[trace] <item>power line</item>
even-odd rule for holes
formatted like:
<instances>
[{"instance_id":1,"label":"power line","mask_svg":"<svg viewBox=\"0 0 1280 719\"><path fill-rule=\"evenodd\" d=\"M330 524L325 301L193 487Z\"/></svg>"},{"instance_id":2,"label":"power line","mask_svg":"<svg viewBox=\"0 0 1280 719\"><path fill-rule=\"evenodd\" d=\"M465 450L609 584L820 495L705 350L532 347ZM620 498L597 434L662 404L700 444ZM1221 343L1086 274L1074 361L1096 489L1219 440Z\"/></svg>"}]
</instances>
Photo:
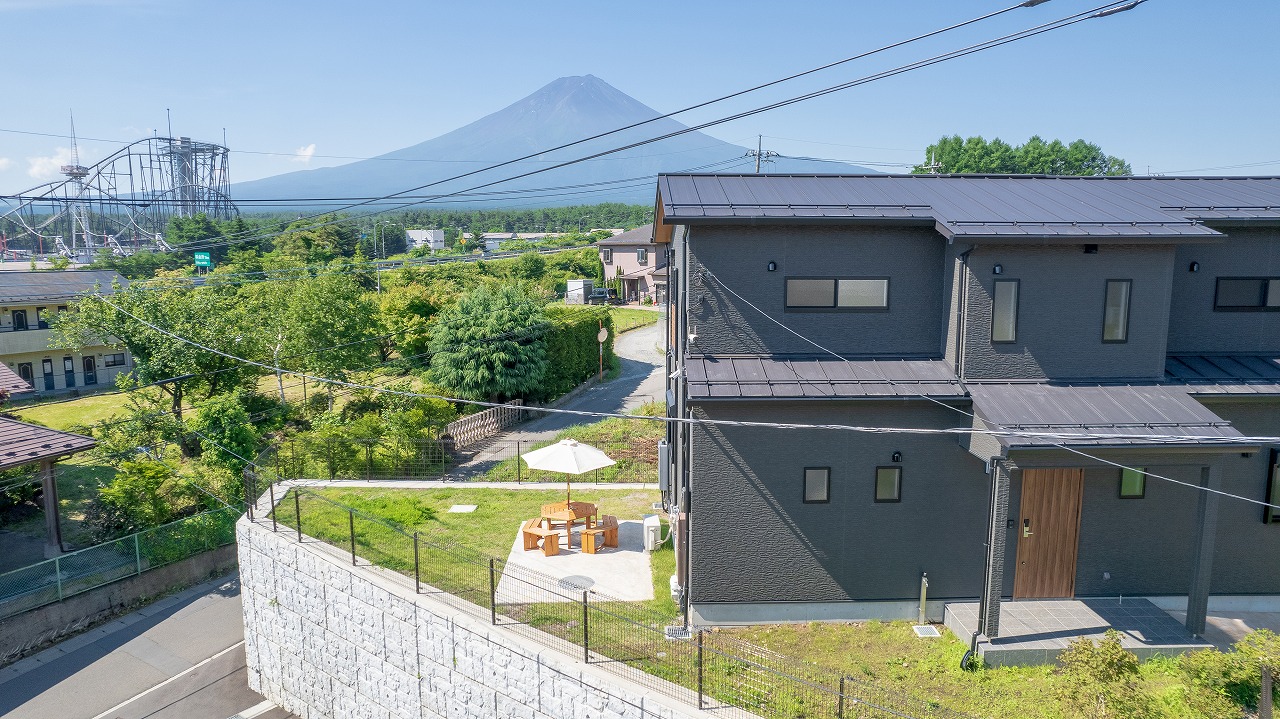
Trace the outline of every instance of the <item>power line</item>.
<instances>
[{"instance_id":1,"label":"power line","mask_svg":"<svg viewBox=\"0 0 1280 719\"><path fill-rule=\"evenodd\" d=\"M605 137L704 107L870 56L989 19L1020 8L1027 8L1042 4L1049 0L1026 0L1021 3L936 30L896 42L843 59L720 97L683 108L679 110L554 147L483 168L384 196L382 199L389 199L498 168ZM600 157L726 122L770 109L778 105L773 105L742 114L657 137L643 142L631 144L516 176L440 196L447 197L562 167L567 165ZM1110 2L1087 12L1097 12L1120 7L1125 3ZM343 209L353 209L369 203L354 204ZM313 215L305 219L316 219L322 215ZM320 223L312 227L324 226L331 223ZM810 96L800 96L796 101L800 101ZM401 207L409 207L419 203L412 203ZM837 86L832 92L845 87Z\"/></svg>"},{"instance_id":2,"label":"power line","mask_svg":"<svg viewBox=\"0 0 1280 719\"><path fill-rule=\"evenodd\" d=\"M1150 472L1143 468L1132 467L1096 456L1063 443L1051 442L1052 446L1098 462L1175 484L1267 507L1280 509L1278 505L1178 480ZM712 278L723 288L755 311L800 339L848 364L848 359L782 323L726 285L720 278L704 268L701 273ZM924 399L975 420L975 414L925 394L915 391L890 379L872 364L875 372L888 384L906 389L908 393L920 399ZM1214 444L1268 443L1280 442L1280 437L1258 437L1218 438L1196 437L1197 442L1208 441ZM1186 442L1191 437L1172 435L1130 435L1126 439L1163 439ZM1117 439L1121 436L1085 432L1067 435L1068 439L1073 438L1104 438ZM1019 432L1013 432L998 423L982 420L985 425L996 427L1002 433L995 436L1026 436ZM1063 434L1035 435L1042 439L1059 439Z\"/></svg>"}]
</instances>

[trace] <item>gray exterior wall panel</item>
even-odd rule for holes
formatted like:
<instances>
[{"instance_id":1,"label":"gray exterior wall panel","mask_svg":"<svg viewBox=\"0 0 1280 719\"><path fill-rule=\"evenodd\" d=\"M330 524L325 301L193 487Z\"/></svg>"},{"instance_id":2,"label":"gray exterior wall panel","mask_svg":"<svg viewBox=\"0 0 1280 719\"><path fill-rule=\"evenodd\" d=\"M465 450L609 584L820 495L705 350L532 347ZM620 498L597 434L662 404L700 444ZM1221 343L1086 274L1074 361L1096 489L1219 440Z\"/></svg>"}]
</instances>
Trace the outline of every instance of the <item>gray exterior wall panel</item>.
<instances>
[{"instance_id":1,"label":"gray exterior wall panel","mask_svg":"<svg viewBox=\"0 0 1280 719\"><path fill-rule=\"evenodd\" d=\"M945 324L944 241L933 229L872 227L735 227L697 226L690 231L691 260L689 322L698 332L690 351L705 354L821 354L818 349L778 326L728 293L712 279L703 279L698 272L703 266L752 303L801 334L814 339L837 353L941 357ZM785 280L789 277L889 277L889 311L785 311ZM769 261L777 262L777 271L766 271Z\"/></svg>"},{"instance_id":2,"label":"gray exterior wall panel","mask_svg":"<svg viewBox=\"0 0 1280 719\"><path fill-rule=\"evenodd\" d=\"M1280 524L1263 524L1261 505L1224 498L1220 503L1220 517L1211 590L1215 594L1237 594L1278 593L1277 576L1280 571ZM1280 436L1280 399L1207 403L1211 410L1231 422L1246 436ZM1224 460L1223 491L1264 501L1271 447L1263 445L1263 450L1250 457L1233 455Z\"/></svg>"},{"instance_id":3,"label":"gray exterior wall panel","mask_svg":"<svg viewBox=\"0 0 1280 719\"><path fill-rule=\"evenodd\" d=\"M1213 310L1217 277L1280 277L1280 228L1259 229L1229 228L1224 230L1229 236L1225 243L1181 246L1177 249L1174 267L1171 319L1169 331L1169 353L1280 353L1280 312L1217 312ZM1188 272L1191 262L1199 262L1199 272Z\"/></svg>"},{"instance_id":4,"label":"gray exterior wall panel","mask_svg":"<svg viewBox=\"0 0 1280 719\"><path fill-rule=\"evenodd\" d=\"M1097 254L1084 254L1081 246L1053 247L978 246L969 257L968 299L962 379L1043 379L1162 378L1164 373L1171 278L1174 253L1172 247L1102 246ZM1105 282L1109 279L1133 280L1128 341L1123 343L1102 343ZM1020 280L1016 343L991 343L991 295L995 280ZM996 263L1003 267L1002 275L992 273Z\"/></svg>"},{"instance_id":5,"label":"gray exterior wall panel","mask_svg":"<svg viewBox=\"0 0 1280 719\"><path fill-rule=\"evenodd\" d=\"M969 454L951 436L857 435L831 430L786 431L701 425L693 428L692 599L694 603L900 599L918 596L921 572L929 573L931 598L972 597L980 593L989 482L981 461ZM705 403L694 406L694 416L743 420L929 427L954 427L958 414L934 405L900 402L763 402ZM893 451L902 452L902 502L874 503L873 485L876 466L890 466ZM802 504L802 469L814 466L831 466L831 502L826 504Z\"/></svg>"}]
</instances>

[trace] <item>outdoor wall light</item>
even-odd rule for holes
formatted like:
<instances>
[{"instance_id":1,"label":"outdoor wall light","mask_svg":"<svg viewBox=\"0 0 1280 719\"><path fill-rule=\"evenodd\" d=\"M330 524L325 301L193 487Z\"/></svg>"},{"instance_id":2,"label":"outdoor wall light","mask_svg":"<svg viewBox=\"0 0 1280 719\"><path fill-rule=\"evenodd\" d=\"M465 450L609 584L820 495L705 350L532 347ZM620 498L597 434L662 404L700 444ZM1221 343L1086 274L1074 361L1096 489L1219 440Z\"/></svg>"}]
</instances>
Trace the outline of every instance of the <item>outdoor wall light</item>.
<instances>
[{"instance_id":1,"label":"outdoor wall light","mask_svg":"<svg viewBox=\"0 0 1280 719\"><path fill-rule=\"evenodd\" d=\"M992 271L993 275L1001 275L1003 272L1003 265L998 263L993 266Z\"/></svg>"},{"instance_id":2,"label":"outdoor wall light","mask_svg":"<svg viewBox=\"0 0 1280 719\"><path fill-rule=\"evenodd\" d=\"M1194 273L1198 272L1200 268L1200 264L1194 261L1189 264L1188 269L1189 272Z\"/></svg>"},{"instance_id":3,"label":"outdoor wall light","mask_svg":"<svg viewBox=\"0 0 1280 719\"><path fill-rule=\"evenodd\" d=\"M773 261L769 261L767 265L767 269L769 272L773 272L777 270L777 263Z\"/></svg>"},{"instance_id":4,"label":"outdoor wall light","mask_svg":"<svg viewBox=\"0 0 1280 719\"><path fill-rule=\"evenodd\" d=\"M894 451L891 456L891 461L895 463L901 462L902 458L902 453L899 451Z\"/></svg>"}]
</instances>

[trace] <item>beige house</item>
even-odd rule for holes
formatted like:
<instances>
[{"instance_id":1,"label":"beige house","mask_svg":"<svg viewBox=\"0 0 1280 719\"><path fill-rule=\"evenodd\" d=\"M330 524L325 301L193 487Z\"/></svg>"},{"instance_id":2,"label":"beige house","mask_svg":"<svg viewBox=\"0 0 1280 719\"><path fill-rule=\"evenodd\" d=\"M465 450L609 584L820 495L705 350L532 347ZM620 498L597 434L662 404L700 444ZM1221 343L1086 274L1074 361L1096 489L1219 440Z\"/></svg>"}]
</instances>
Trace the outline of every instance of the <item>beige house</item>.
<instances>
[{"instance_id":1,"label":"beige house","mask_svg":"<svg viewBox=\"0 0 1280 719\"><path fill-rule=\"evenodd\" d=\"M131 358L123 348L108 346L87 347L77 351L50 348L51 324L58 313L66 311L81 296L94 290L95 286L109 289L115 280L124 285L128 282L115 271L89 270L29 272L0 271L0 362L34 388L37 394L44 395L114 387L115 375L131 367Z\"/></svg>"},{"instance_id":2,"label":"beige house","mask_svg":"<svg viewBox=\"0 0 1280 719\"><path fill-rule=\"evenodd\" d=\"M647 299L659 304L665 300L667 279L665 246L660 248L653 240L653 225L649 224L597 242L604 269L604 278L606 282L621 280L620 297L627 302L640 302Z\"/></svg>"}]
</instances>

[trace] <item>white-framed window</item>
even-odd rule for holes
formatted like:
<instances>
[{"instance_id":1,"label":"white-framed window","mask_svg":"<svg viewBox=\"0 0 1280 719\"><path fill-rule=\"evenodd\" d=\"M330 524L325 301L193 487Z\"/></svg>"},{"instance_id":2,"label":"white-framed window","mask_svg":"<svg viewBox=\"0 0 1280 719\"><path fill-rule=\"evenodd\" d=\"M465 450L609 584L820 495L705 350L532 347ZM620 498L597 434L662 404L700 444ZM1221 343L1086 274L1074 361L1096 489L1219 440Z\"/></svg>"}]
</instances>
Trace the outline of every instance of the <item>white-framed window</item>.
<instances>
[{"instance_id":1,"label":"white-framed window","mask_svg":"<svg viewBox=\"0 0 1280 719\"><path fill-rule=\"evenodd\" d=\"M601 251L602 262L605 264L612 264L613 260L613 250L610 248L603 248Z\"/></svg>"},{"instance_id":2,"label":"white-framed window","mask_svg":"<svg viewBox=\"0 0 1280 719\"><path fill-rule=\"evenodd\" d=\"M648 254L647 248L638 248L636 251L636 256L638 264L643 265L647 264Z\"/></svg>"}]
</instances>

